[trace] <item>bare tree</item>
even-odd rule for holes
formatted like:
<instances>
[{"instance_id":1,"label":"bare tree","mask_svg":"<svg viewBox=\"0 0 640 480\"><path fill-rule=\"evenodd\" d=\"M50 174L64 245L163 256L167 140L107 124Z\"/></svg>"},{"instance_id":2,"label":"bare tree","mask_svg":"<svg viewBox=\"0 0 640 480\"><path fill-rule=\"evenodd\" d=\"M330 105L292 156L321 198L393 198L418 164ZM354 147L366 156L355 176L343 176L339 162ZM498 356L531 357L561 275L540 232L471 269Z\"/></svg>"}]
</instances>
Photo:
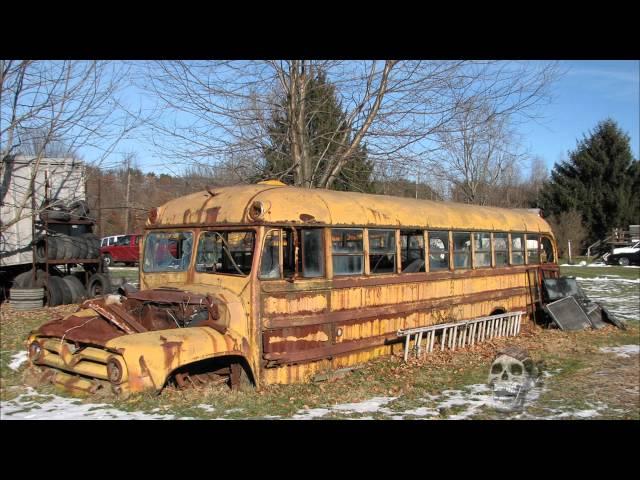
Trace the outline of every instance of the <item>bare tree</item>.
<instances>
[{"instance_id":1,"label":"bare tree","mask_svg":"<svg viewBox=\"0 0 640 480\"><path fill-rule=\"evenodd\" d=\"M113 151L118 142L134 128L138 119L136 113L128 111L119 99L119 88L127 83L127 70L121 63L92 61L64 61L0 60L0 141L1 177L4 178L11 173L4 170L10 168L8 160L13 156L21 154L33 157L32 180L36 178L40 170L40 161L46 156L76 156L80 148L87 147L98 153L91 163L97 165ZM31 213L25 213L30 206L32 187L19 194L13 218L3 218L1 229L7 228ZM6 193L3 189L0 196L3 200Z\"/></svg>"},{"instance_id":2,"label":"bare tree","mask_svg":"<svg viewBox=\"0 0 640 480\"><path fill-rule=\"evenodd\" d=\"M281 175L292 172L295 186L330 188L356 148L366 144L368 154L380 172L400 165L415 169L436 147L436 134L455 131L459 113L482 107L486 119L499 123L501 118L536 114L535 107L547 98L548 88L557 75L556 64L517 62L415 61L324 61L293 60L289 61L153 62L140 80L142 86L159 100L161 114L151 123L152 141L165 155L170 154L192 164L212 164L230 162L239 173L260 172L263 153L275 140L269 128L274 117L287 120L279 141L288 142L289 160ZM312 81L319 71L323 71L338 93L344 116L333 132L325 133L327 144L336 145L324 155L313 157L308 153L308 139L303 133L316 108L308 99L312 92Z\"/></svg>"},{"instance_id":3,"label":"bare tree","mask_svg":"<svg viewBox=\"0 0 640 480\"><path fill-rule=\"evenodd\" d=\"M442 148L430 161L431 170L440 178L451 186L457 200L476 204L485 205L489 203L492 191L499 183L513 181L512 177L517 170L516 166L523 158L523 154L519 152L517 139L510 123L510 115L495 115L491 107L474 99L465 103L453 120L453 128L439 133L438 137Z\"/></svg>"},{"instance_id":4,"label":"bare tree","mask_svg":"<svg viewBox=\"0 0 640 480\"><path fill-rule=\"evenodd\" d=\"M585 246L585 242L588 237L588 232L583 223L582 215L577 210L573 209L557 215L552 216L546 219L550 224L555 235L560 258L568 256L568 242L572 243L574 255L579 254Z\"/></svg>"}]
</instances>

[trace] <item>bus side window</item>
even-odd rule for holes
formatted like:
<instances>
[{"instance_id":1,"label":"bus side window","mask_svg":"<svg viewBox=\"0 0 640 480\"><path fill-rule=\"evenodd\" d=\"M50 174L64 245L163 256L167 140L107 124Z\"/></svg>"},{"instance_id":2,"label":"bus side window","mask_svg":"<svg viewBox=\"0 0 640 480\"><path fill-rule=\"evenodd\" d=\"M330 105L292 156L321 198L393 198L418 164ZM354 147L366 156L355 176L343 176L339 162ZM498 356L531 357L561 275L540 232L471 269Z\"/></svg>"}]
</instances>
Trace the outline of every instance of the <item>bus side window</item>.
<instances>
[{"instance_id":1,"label":"bus side window","mask_svg":"<svg viewBox=\"0 0 640 480\"><path fill-rule=\"evenodd\" d=\"M332 229L332 258L334 275L346 275L363 274L363 259L364 255L363 246L363 230L359 229Z\"/></svg>"},{"instance_id":2,"label":"bus side window","mask_svg":"<svg viewBox=\"0 0 640 480\"><path fill-rule=\"evenodd\" d=\"M400 231L401 249L401 265L403 273L425 272L425 259L424 236L422 231Z\"/></svg>"},{"instance_id":3,"label":"bus side window","mask_svg":"<svg viewBox=\"0 0 640 480\"><path fill-rule=\"evenodd\" d=\"M370 274L394 273L396 270L396 263L395 230L378 230L368 229L369 245L369 264Z\"/></svg>"},{"instance_id":4,"label":"bus side window","mask_svg":"<svg viewBox=\"0 0 640 480\"><path fill-rule=\"evenodd\" d=\"M490 241L491 237L490 233L473 233L474 247L474 267L491 267L491 245Z\"/></svg>"},{"instance_id":5,"label":"bus side window","mask_svg":"<svg viewBox=\"0 0 640 480\"><path fill-rule=\"evenodd\" d=\"M532 235L527 235L527 241L526 239L527 249L527 264L536 264L540 263L539 256L539 240L538 236Z\"/></svg>"},{"instance_id":6,"label":"bus side window","mask_svg":"<svg viewBox=\"0 0 640 480\"><path fill-rule=\"evenodd\" d=\"M323 229L319 228L313 229L303 229L298 232L301 237L302 251L297 254L301 257L302 272L302 277L309 278L320 277L324 276L324 262Z\"/></svg>"},{"instance_id":7,"label":"bus side window","mask_svg":"<svg viewBox=\"0 0 640 480\"><path fill-rule=\"evenodd\" d=\"M283 270L284 278L292 278L295 274L295 248L293 230L289 228L282 230L283 254Z\"/></svg>"},{"instance_id":8,"label":"bus side window","mask_svg":"<svg viewBox=\"0 0 640 480\"><path fill-rule=\"evenodd\" d=\"M511 260L511 265L520 265L524 264L524 234L511 234L512 251Z\"/></svg>"},{"instance_id":9,"label":"bus side window","mask_svg":"<svg viewBox=\"0 0 640 480\"><path fill-rule=\"evenodd\" d=\"M430 271L443 270L449 270L449 231L428 231L429 253L429 267Z\"/></svg>"},{"instance_id":10,"label":"bus side window","mask_svg":"<svg viewBox=\"0 0 640 480\"><path fill-rule=\"evenodd\" d=\"M470 268L470 258L471 236L470 232L453 232L454 256L454 268L459 268L463 269Z\"/></svg>"},{"instance_id":11,"label":"bus side window","mask_svg":"<svg viewBox=\"0 0 640 480\"><path fill-rule=\"evenodd\" d=\"M555 261L552 242L550 238L543 235L541 243L541 263L554 263Z\"/></svg>"},{"instance_id":12,"label":"bus side window","mask_svg":"<svg viewBox=\"0 0 640 480\"><path fill-rule=\"evenodd\" d=\"M506 266L509 264L508 253L508 233L495 233L494 236L495 266L498 267Z\"/></svg>"},{"instance_id":13,"label":"bus side window","mask_svg":"<svg viewBox=\"0 0 640 480\"><path fill-rule=\"evenodd\" d=\"M280 264L280 230L272 230L267 233L265 238L261 261L260 278L267 279L281 279Z\"/></svg>"}]
</instances>

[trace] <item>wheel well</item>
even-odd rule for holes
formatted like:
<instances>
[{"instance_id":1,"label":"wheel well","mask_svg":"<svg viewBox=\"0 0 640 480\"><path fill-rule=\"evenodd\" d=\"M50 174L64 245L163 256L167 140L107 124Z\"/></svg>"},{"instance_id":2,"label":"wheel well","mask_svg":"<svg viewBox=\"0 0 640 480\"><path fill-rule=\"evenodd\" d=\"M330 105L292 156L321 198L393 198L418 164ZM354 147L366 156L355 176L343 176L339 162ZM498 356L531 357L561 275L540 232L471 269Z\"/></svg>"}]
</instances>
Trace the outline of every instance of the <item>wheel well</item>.
<instances>
[{"instance_id":1,"label":"wheel well","mask_svg":"<svg viewBox=\"0 0 640 480\"><path fill-rule=\"evenodd\" d=\"M503 307L497 307L493 309L493 310L490 314L490 316L507 313L507 309Z\"/></svg>"},{"instance_id":2,"label":"wheel well","mask_svg":"<svg viewBox=\"0 0 640 480\"><path fill-rule=\"evenodd\" d=\"M178 374L198 375L202 374L211 373L223 375L230 375L230 368L232 364L239 364L243 369L252 385L256 386L256 382L254 374L245 357L236 355L214 357L198 361L181 366L171 372L167 377L167 382Z\"/></svg>"}]
</instances>

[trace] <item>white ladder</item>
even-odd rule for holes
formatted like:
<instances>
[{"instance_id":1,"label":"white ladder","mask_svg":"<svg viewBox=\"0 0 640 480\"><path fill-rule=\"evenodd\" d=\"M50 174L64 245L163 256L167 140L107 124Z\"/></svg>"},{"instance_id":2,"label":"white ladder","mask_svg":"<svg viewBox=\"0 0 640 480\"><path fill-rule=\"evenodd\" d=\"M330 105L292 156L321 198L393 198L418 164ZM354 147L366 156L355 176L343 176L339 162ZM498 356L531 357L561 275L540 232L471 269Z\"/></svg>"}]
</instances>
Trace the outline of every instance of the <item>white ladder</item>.
<instances>
[{"instance_id":1,"label":"white ladder","mask_svg":"<svg viewBox=\"0 0 640 480\"><path fill-rule=\"evenodd\" d=\"M429 352L433 352L436 335L439 334L440 351L447 347L452 350L484 341L492 338L518 335L520 331L521 320L526 311L517 312L511 312L457 322L441 324L398 330L397 335L405 337L404 354L404 361L408 361L411 339L415 340L412 350L416 357L424 357ZM423 337L425 341L425 348L421 348Z\"/></svg>"}]
</instances>

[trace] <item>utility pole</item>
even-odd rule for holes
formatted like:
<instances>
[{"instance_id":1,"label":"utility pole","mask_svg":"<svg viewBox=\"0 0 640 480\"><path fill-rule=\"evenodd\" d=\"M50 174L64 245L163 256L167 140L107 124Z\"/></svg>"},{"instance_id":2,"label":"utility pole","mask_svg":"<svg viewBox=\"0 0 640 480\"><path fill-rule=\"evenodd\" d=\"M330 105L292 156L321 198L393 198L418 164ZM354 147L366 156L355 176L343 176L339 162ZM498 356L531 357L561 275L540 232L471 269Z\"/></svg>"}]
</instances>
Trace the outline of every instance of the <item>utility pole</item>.
<instances>
[{"instance_id":1,"label":"utility pole","mask_svg":"<svg viewBox=\"0 0 640 480\"><path fill-rule=\"evenodd\" d=\"M127 180L125 200L125 232L123 233L128 234L129 232L129 224L130 210L129 206L130 188L130 174L131 170L129 166L129 161L127 161Z\"/></svg>"},{"instance_id":2,"label":"utility pole","mask_svg":"<svg viewBox=\"0 0 640 480\"><path fill-rule=\"evenodd\" d=\"M97 216L98 234L101 238L103 236L102 215L101 189L101 184L103 179L101 171L97 170L96 176L97 182Z\"/></svg>"}]
</instances>

